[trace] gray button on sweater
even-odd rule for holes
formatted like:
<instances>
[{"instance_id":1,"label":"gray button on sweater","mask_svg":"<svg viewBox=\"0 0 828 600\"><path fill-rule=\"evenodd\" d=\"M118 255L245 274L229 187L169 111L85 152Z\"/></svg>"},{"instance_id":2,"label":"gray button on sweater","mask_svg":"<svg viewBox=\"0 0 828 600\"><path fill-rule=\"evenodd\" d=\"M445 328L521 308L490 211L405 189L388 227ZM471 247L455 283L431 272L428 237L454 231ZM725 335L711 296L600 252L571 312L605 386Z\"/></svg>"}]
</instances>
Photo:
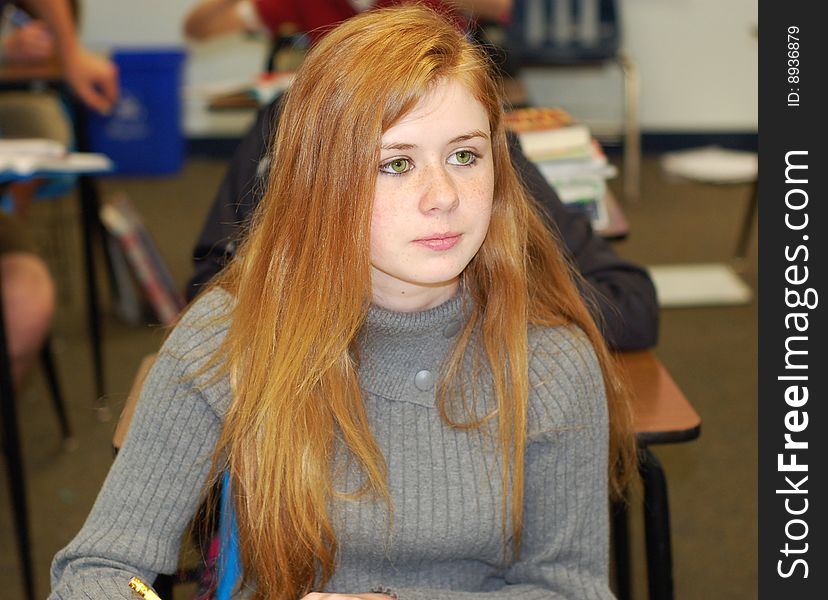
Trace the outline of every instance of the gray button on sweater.
<instances>
[{"instance_id":1,"label":"gray button on sweater","mask_svg":"<svg viewBox=\"0 0 828 600\"><path fill-rule=\"evenodd\" d=\"M608 586L607 413L603 384L596 358L585 336L575 329L530 327L528 448L526 452L523 542L519 560L504 566L499 453L480 431L458 431L443 424L435 406L436 385L421 385L424 371L437 375L463 316L461 296L420 313L395 313L372 306L360 337L360 379L370 426L387 462L394 513L390 524L382 501L337 501L333 513L339 544L336 571L326 590L342 593L364 593L378 587L391 588L401 600L590 599L613 598ZM210 380L210 373L193 376L217 348L227 328L216 315L226 314L231 299L225 292L213 291L198 300L169 336L147 380L129 434L80 533L53 559L51 599L134 599L127 583L133 574L152 582L156 573L175 570L180 539L197 505L230 396L227 380ZM355 489L355 474L344 471L342 489ZM492 399L482 398L482 411Z\"/></svg>"}]
</instances>

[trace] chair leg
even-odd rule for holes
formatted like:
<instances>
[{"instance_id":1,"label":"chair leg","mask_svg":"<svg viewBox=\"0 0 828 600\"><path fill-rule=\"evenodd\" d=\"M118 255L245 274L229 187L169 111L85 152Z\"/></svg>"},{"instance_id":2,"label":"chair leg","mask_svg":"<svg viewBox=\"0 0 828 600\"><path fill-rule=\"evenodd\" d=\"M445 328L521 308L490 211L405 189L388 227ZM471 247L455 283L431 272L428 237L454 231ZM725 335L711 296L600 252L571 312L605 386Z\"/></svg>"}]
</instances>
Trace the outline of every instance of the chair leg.
<instances>
[{"instance_id":1,"label":"chair leg","mask_svg":"<svg viewBox=\"0 0 828 600\"><path fill-rule=\"evenodd\" d=\"M52 400L57 416L62 436L65 442L71 440L72 434L56 371L51 344L51 338L47 338L42 346L40 356L42 364L50 391Z\"/></svg>"},{"instance_id":2,"label":"chair leg","mask_svg":"<svg viewBox=\"0 0 828 600\"><path fill-rule=\"evenodd\" d=\"M646 545L648 587L650 600L673 600L673 581L669 509L665 474L657 457L645 446L640 451L639 467L644 489L644 518Z\"/></svg>"},{"instance_id":3,"label":"chair leg","mask_svg":"<svg viewBox=\"0 0 828 600\"><path fill-rule=\"evenodd\" d=\"M100 310L96 275L95 242L102 243L104 239L99 215L100 203L99 192L95 179L88 175L80 175L77 180L78 198L80 205L87 297L87 318L93 359L96 408L97 416L100 421L108 421L111 417L111 411L104 394L105 390ZM71 104L71 110L76 142L79 150L88 151L90 146L87 131L87 115L80 102L74 99Z\"/></svg>"},{"instance_id":4,"label":"chair leg","mask_svg":"<svg viewBox=\"0 0 828 600\"><path fill-rule=\"evenodd\" d=\"M615 566L616 594L618 600L630 600L631 595L631 565L629 547L629 533L628 512L626 503L622 500L611 504L611 514L613 537L613 551Z\"/></svg>"},{"instance_id":5,"label":"chair leg","mask_svg":"<svg viewBox=\"0 0 828 600\"><path fill-rule=\"evenodd\" d=\"M2 431L9 487L12 503L12 508L18 551L21 563L21 574L23 579L25 598L29 600L34 600L34 583L29 530L28 523L28 509L26 500L25 479L16 420L16 412L13 407L14 399L3 394L3 400Z\"/></svg>"},{"instance_id":6,"label":"chair leg","mask_svg":"<svg viewBox=\"0 0 828 600\"><path fill-rule=\"evenodd\" d=\"M619 53L618 60L623 76L624 94L624 115L625 127L623 152L624 194L625 198L633 201L638 199L640 195L641 142L639 122L639 81L637 67L624 53Z\"/></svg>"},{"instance_id":7,"label":"chair leg","mask_svg":"<svg viewBox=\"0 0 828 600\"><path fill-rule=\"evenodd\" d=\"M95 381L96 407L99 420L106 421L110 418L109 406L104 395L104 383L101 322L96 272L95 243L101 236L100 225L98 220L97 211L100 205L94 181L88 176L79 176L79 194L83 224L83 238L87 294L87 320L92 352Z\"/></svg>"},{"instance_id":8,"label":"chair leg","mask_svg":"<svg viewBox=\"0 0 828 600\"><path fill-rule=\"evenodd\" d=\"M751 195L745 214L734 254L734 260L738 269L742 268L746 259L750 239L753 226L753 221L757 211L758 203L758 180L753 183Z\"/></svg>"},{"instance_id":9,"label":"chair leg","mask_svg":"<svg viewBox=\"0 0 828 600\"><path fill-rule=\"evenodd\" d=\"M14 391L6 342L5 325L1 309L0 311L0 422L3 451L6 462L6 469L12 504L13 520L16 536L24 589L24 597L28 600L35 599L29 528L28 507L26 497L25 480L20 443Z\"/></svg>"}]
</instances>

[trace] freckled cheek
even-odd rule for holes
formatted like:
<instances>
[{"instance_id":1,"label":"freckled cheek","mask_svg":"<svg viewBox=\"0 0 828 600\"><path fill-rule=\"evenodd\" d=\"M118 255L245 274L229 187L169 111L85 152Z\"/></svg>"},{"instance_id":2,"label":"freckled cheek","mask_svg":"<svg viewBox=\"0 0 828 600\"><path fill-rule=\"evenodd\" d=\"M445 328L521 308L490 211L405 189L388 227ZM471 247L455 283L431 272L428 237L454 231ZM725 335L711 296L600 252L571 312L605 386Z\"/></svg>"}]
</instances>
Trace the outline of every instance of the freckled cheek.
<instances>
[{"instance_id":1,"label":"freckled cheek","mask_svg":"<svg viewBox=\"0 0 828 600\"><path fill-rule=\"evenodd\" d=\"M375 200L371 218L370 243L372 260L376 260L394 250L405 237L405 221L402 217L402 212L399 207L399 202L395 198L384 195L382 200Z\"/></svg>"},{"instance_id":2,"label":"freckled cheek","mask_svg":"<svg viewBox=\"0 0 828 600\"><path fill-rule=\"evenodd\" d=\"M383 218L375 211L372 217L370 235L370 251L372 262L373 262L382 254L385 243L384 234L386 230L383 223Z\"/></svg>"},{"instance_id":3,"label":"freckled cheek","mask_svg":"<svg viewBox=\"0 0 828 600\"><path fill-rule=\"evenodd\" d=\"M474 214L482 216L483 214L490 215L492 206L493 199L494 183L493 178L489 177L471 181L466 189L466 197L468 200L468 207Z\"/></svg>"},{"instance_id":4,"label":"freckled cheek","mask_svg":"<svg viewBox=\"0 0 828 600\"><path fill-rule=\"evenodd\" d=\"M397 199L386 197L379 203L375 202L374 207L372 211L371 226L372 235L380 235L384 234L389 237L389 231L399 227L400 222L403 221L400 203Z\"/></svg>"}]
</instances>

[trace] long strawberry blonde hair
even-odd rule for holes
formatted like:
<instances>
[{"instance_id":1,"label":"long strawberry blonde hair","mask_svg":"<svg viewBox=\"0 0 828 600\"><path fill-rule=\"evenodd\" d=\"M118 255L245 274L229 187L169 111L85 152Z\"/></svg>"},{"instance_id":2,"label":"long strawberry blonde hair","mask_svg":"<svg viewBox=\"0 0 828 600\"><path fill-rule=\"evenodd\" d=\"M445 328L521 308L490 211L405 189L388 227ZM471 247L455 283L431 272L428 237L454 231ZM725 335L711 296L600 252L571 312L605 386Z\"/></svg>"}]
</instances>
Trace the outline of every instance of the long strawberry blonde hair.
<instances>
[{"instance_id":1,"label":"long strawberry blonde hair","mask_svg":"<svg viewBox=\"0 0 828 600\"><path fill-rule=\"evenodd\" d=\"M333 500L342 497L332 483L331 461L335 444L343 443L365 474L365 485L350 500L368 495L385 501L391 510L384 458L370 430L359 386L356 339L372 297L369 232L381 136L443 80L458 79L487 110L490 122L495 180L492 219L485 242L464 272L464 285L472 301L470 317L445 366L437 394L441 416L449 427L466 428L494 422L502 457L503 525L511 556L517 556L521 538L528 388L527 323L549 326L576 324L591 341L602 367L610 413L610 480L613 491L621 491L634 463L634 449L624 392L602 338L574 282L575 276L513 170L501 118L501 96L484 55L447 19L424 7L408 6L368 12L345 22L325 36L310 52L286 96L272 152L270 180L244 243L216 283L235 297L228 334L216 357L231 379L234 394L214 456L213 472L229 471L245 576L255 581L257 598L294 599L323 586L333 574L338 543L329 512ZM467 352L489 365L497 409L485 419L457 420L448 408L458 391Z\"/></svg>"}]
</instances>

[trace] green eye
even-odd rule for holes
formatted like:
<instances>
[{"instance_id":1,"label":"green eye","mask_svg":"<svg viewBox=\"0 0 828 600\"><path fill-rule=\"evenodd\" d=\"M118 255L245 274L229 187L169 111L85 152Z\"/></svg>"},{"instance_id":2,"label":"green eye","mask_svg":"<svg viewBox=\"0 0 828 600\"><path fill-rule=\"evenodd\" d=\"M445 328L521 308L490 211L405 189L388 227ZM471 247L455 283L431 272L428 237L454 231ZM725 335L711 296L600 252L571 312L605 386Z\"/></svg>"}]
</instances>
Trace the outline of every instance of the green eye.
<instances>
[{"instance_id":1,"label":"green eye","mask_svg":"<svg viewBox=\"0 0 828 600\"><path fill-rule=\"evenodd\" d=\"M466 150L461 150L454 154L456 160L458 164L465 165L470 163L473 159L473 155L470 151Z\"/></svg>"},{"instance_id":2,"label":"green eye","mask_svg":"<svg viewBox=\"0 0 828 600\"><path fill-rule=\"evenodd\" d=\"M470 166L474 165L479 157L473 150L469 149L454 151L448 158L448 163L457 166Z\"/></svg>"},{"instance_id":3,"label":"green eye","mask_svg":"<svg viewBox=\"0 0 828 600\"><path fill-rule=\"evenodd\" d=\"M391 161L382 165L382 170L392 173L396 174L400 174L404 173L409 170L410 166L410 161L405 158L399 158Z\"/></svg>"}]
</instances>

